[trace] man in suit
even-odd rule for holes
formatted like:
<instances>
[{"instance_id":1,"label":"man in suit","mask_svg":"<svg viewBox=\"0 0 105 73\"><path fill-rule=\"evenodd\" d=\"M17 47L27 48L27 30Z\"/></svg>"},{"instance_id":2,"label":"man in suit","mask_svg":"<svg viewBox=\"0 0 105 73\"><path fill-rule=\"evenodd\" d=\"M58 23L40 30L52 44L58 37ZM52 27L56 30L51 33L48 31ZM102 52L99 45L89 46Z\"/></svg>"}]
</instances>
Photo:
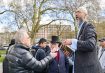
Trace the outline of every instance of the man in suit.
<instances>
[{"instance_id":1,"label":"man in suit","mask_svg":"<svg viewBox=\"0 0 105 73\"><path fill-rule=\"evenodd\" d=\"M68 61L64 54L62 50L60 50L59 45L59 41L60 43L59 38L58 36L52 36L52 38L50 48L52 51L53 52L57 52L57 56L56 57L49 65L48 73L67 73L69 72L68 68L69 70L69 66Z\"/></svg>"},{"instance_id":2,"label":"man in suit","mask_svg":"<svg viewBox=\"0 0 105 73\"><path fill-rule=\"evenodd\" d=\"M101 48L100 46L99 50L98 57L102 68L104 72L105 73L105 38L103 38L99 40Z\"/></svg>"},{"instance_id":3,"label":"man in suit","mask_svg":"<svg viewBox=\"0 0 105 73\"><path fill-rule=\"evenodd\" d=\"M78 30L77 37L76 39L68 39L64 40L63 44L68 45L70 45L73 50L75 50L74 59L73 73L103 73L102 70L102 69L99 62L97 55L97 50L96 46L97 48L96 42L97 44L97 35L95 29L94 31L94 26L90 23L87 22L87 17L88 13L86 8L84 7L79 7L76 11L76 13L75 13L78 26Z\"/></svg>"}]
</instances>

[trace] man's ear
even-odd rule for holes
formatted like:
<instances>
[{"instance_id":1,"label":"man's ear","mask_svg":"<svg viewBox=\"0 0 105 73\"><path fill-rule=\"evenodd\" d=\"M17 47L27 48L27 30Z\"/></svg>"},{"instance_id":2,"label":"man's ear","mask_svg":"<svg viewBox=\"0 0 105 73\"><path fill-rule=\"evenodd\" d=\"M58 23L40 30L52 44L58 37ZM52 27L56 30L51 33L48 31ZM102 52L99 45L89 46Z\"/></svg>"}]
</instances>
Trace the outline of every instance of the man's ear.
<instances>
[{"instance_id":1,"label":"man's ear","mask_svg":"<svg viewBox=\"0 0 105 73\"><path fill-rule=\"evenodd\" d=\"M23 38L21 40L22 44L24 44L26 40Z\"/></svg>"}]
</instances>

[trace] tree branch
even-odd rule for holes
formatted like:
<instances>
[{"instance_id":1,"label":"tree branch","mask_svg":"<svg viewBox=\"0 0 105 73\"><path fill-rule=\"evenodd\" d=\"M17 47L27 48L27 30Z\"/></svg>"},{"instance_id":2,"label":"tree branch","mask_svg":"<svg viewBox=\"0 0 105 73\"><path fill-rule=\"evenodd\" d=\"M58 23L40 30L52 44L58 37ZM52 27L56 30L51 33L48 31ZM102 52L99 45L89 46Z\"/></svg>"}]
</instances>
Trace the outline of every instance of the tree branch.
<instances>
[{"instance_id":1,"label":"tree branch","mask_svg":"<svg viewBox=\"0 0 105 73\"><path fill-rule=\"evenodd\" d=\"M2 14L6 12L11 12L16 13L12 10L6 10L2 12L0 12L0 14Z\"/></svg>"},{"instance_id":2,"label":"tree branch","mask_svg":"<svg viewBox=\"0 0 105 73\"><path fill-rule=\"evenodd\" d=\"M53 20L46 24L42 25L41 24L39 28L50 25L52 23L59 20L62 20L71 21L67 19L57 19Z\"/></svg>"}]
</instances>

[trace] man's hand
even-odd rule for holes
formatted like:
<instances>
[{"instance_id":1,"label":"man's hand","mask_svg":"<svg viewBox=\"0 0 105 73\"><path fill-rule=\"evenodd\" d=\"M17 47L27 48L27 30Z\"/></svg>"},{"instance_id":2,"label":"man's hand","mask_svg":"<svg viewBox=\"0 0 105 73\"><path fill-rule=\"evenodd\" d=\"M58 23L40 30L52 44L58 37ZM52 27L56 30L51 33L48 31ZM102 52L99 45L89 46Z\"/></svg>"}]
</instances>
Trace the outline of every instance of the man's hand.
<instances>
[{"instance_id":1,"label":"man's hand","mask_svg":"<svg viewBox=\"0 0 105 73\"><path fill-rule=\"evenodd\" d=\"M67 39L63 41L63 44L66 45L71 45L72 43L72 39Z\"/></svg>"},{"instance_id":2,"label":"man's hand","mask_svg":"<svg viewBox=\"0 0 105 73\"><path fill-rule=\"evenodd\" d=\"M57 55L56 51L55 53L53 52L54 53L50 52L50 54L54 59Z\"/></svg>"}]
</instances>

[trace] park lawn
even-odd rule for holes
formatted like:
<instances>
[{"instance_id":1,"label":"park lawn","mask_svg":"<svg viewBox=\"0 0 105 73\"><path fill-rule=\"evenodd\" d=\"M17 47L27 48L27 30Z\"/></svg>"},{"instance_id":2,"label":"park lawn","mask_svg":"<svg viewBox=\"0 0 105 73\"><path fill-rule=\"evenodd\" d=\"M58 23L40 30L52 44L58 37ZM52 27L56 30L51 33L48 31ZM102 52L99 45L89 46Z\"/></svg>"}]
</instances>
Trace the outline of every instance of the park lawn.
<instances>
[{"instance_id":1,"label":"park lawn","mask_svg":"<svg viewBox=\"0 0 105 73\"><path fill-rule=\"evenodd\" d=\"M6 50L0 50L0 54L5 54L6 52Z\"/></svg>"},{"instance_id":2,"label":"park lawn","mask_svg":"<svg viewBox=\"0 0 105 73\"><path fill-rule=\"evenodd\" d=\"M1 62L3 62L4 58L5 58L6 50L0 50L0 56L1 54L0 61Z\"/></svg>"},{"instance_id":3,"label":"park lawn","mask_svg":"<svg viewBox=\"0 0 105 73\"><path fill-rule=\"evenodd\" d=\"M1 57L0 58L0 63L3 62L4 58L3 56Z\"/></svg>"}]
</instances>

